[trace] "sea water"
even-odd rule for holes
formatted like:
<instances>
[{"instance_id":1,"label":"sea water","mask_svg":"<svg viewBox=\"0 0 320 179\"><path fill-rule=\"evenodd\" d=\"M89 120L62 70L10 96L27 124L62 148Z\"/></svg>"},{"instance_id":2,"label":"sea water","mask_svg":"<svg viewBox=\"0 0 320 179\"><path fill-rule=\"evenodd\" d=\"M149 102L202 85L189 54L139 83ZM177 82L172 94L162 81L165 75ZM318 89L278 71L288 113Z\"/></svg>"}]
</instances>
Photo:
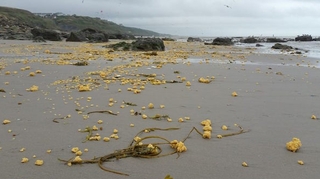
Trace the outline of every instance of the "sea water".
<instances>
[{"instance_id":1,"label":"sea water","mask_svg":"<svg viewBox=\"0 0 320 179\"><path fill-rule=\"evenodd\" d=\"M294 48L300 49L297 51L301 51L304 56L320 59L320 41L303 42L289 41L288 42L280 43L282 44L291 46ZM270 48L276 43L258 43L264 46L260 47L256 47L256 43L253 44L237 43L236 42L235 46L247 48L249 47L252 48L256 48L257 53L268 54L280 54L282 53L281 50Z\"/></svg>"}]
</instances>

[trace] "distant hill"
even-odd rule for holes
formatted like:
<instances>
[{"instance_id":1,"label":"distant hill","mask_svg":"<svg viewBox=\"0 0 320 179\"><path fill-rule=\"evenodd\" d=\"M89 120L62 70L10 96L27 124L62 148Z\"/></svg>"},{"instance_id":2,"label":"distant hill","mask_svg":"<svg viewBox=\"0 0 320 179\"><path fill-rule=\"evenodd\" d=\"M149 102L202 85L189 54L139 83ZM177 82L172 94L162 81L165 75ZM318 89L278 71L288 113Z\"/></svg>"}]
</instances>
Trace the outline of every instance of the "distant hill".
<instances>
[{"instance_id":1,"label":"distant hill","mask_svg":"<svg viewBox=\"0 0 320 179\"><path fill-rule=\"evenodd\" d=\"M9 33L25 33L31 28L38 27L57 30L68 32L73 31L77 31L86 28L91 28L103 31L109 34L131 34L137 36L158 36L163 35L156 32L151 31L147 30L119 25L113 22L97 18L83 16L71 15L64 15L61 13L52 14L48 16L41 16L38 14L36 15L26 10L0 6L0 33L8 32Z\"/></svg>"}]
</instances>

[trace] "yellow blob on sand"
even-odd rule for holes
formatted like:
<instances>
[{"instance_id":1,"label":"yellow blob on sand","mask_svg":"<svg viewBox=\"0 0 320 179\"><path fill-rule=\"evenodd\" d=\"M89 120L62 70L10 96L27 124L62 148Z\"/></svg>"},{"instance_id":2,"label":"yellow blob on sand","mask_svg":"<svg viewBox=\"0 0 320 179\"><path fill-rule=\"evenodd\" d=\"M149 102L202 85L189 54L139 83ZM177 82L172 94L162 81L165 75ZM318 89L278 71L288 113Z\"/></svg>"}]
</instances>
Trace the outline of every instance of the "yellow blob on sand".
<instances>
[{"instance_id":1,"label":"yellow blob on sand","mask_svg":"<svg viewBox=\"0 0 320 179\"><path fill-rule=\"evenodd\" d=\"M42 166L44 163L44 161L42 160L36 160L35 163L36 166Z\"/></svg>"},{"instance_id":2,"label":"yellow blob on sand","mask_svg":"<svg viewBox=\"0 0 320 179\"><path fill-rule=\"evenodd\" d=\"M286 143L286 146L287 150L292 151L290 152L295 152L300 149L300 148L302 145L302 144L299 138L294 138L296 137L292 138L292 140Z\"/></svg>"},{"instance_id":3,"label":"yellow blob on sand","mask_svg":"<svg viewBox=\"0 0 320 179\"><path fill-rule=\"evenodd\" d=\"M234 91L231 95L234 97L237 97L238 96L237 92Z\"/></svg>"}]
</instances>

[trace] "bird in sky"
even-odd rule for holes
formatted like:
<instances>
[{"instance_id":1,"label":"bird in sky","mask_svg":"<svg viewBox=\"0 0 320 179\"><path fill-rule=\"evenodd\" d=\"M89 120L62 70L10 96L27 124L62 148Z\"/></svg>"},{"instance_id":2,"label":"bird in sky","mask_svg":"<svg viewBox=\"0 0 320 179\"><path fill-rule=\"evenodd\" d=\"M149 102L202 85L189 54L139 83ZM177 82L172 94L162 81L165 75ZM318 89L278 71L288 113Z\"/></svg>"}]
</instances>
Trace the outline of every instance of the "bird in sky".
<instances>
[{"instance_id":1,"label":"bird in sky","mask_svg":"<svg viewBox=\"0 0 320 179\"><path fill-rule=\"evenodd\" d=\"M231 9L232 8L228 5L223 5L226 7Z\"/></svg>"}]
</instances>

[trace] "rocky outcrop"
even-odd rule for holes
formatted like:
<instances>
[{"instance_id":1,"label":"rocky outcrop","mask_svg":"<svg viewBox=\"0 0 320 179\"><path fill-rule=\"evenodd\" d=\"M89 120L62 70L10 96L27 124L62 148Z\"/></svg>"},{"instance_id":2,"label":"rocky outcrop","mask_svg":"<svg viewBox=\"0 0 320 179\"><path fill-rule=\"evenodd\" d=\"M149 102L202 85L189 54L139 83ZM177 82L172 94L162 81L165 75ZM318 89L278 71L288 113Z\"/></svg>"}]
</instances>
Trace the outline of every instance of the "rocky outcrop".
<instances>
[{"instance_id":1,"label":"rocky outcrop","mask_svg":"<svg viewBox=\"0 0 320 179\"><path fill-rule=\"evenodd\" d=\"M121 42L118 43L109 45L103 46L107 48L112 48L114 50L121 50L126 51L131 50L131 43Z\"/></svg>"},{"instance_id":2,"label":"rocky outcrop","mask_svg":"<svg viewBox=\"0 0 320 179\"><path fill-rule=\"evenodd\" d=\"M244 43L257 43L258 41L259 40L253 37L248 37L244 39L241 39L241 42Z\"/></svg>"},{"instance_id":3,"label":"rocky outcrop","mask_svg":"<svg viewBox=\"0 0 320 179\"><path fill-rule=\"evenodd\" d=\"M213 45L228 46L235 44L233 43L231 38L225 38L217 37L219 38L214 39L212 43L205 43L205 45Z\"/></svg>"},{"instance_id":4,"label":"rocky outcrop","mask_svg":"<svg viewBox=\"0 0 320 179\"><path fill-rule=\"evenodd\" d=\"M85 41L97 43L95 42L108 42L109 40L108 35L105 33L94 29L88 28L77 32L71 32L69 37L65 40L69 42L85 42Z\"/></svg>"},{"instance_id":5,"label":"rocky outcrop","mask_svg":"<svg viewBox=\"0 0 320 179\"><path fill-rule=\"evenodd\" d=\"M134 35L130 34L109 34L109 39L116 39L127 40L131 40L136 39Z\"/></svg>"},{"instance_id":6,"label":"rocky outcrop","mask_svg":"<svg viewBox=\"0 0 320 179\"><path fill-rule=\"evenodd\" d=\"M46 42L46 41L42 36L38 36L34 38L33 37L33 42Z\"/></svg>"},{"instance_id":7,"label":"rocky outcrop","mask_svg":"<svg viewBox=\"0 0 320 179\"><path fill-rule=\"evenodd\" d=\"M270 48L275 49L287 50L291 50L294 48L291 46L285 45L278 43L275 44L275 45Z\"/></svg>"},{"instance_id":8,"label":"rocky outcrop","mask_svg":"<svg viewBox=\"0 0 320 179\"><path fill-rule=\"evenodd\" d=\"M301 36L297 36L295 39L295 41L312 41L313 40L311 35L307 35L305 34Z\"/></svg>"},{"instance_id":9,"label":"rocky outcrop","mask_svg":"<svg viewBox=\"0 0 320 179\"><path fill-rule=\"evenodd\" d=\"M187 42L202 42L202 40L200 38L188 37Z\"/></svg>"},{"instance_id":10,"label":"rocky outcrop","mask_svg":"<svg viewBox=\"0 0 320 179\"><path fill-rule=\"evenodd\" d=\"M139 39L135 40L137 41L132 42L132 50L135 51L163 51L165 50L164 41L159 38L143 38Z\"/></svg>"},{"instance_id":11,"label":"rocky outcrop","mask_svg":"<svg viewBox=\"0 0 320 179\"><path fill-rule=\"evenodd\" d=\"M266 41L271 43L284 42L288 42L284 40L279 38L267 38L267 40Z\"/></svg>"},{"instance_id":12,"label":"rocky outcrop","mask_svg":"<svg viewBox=\"0 0 320 179\"><path fill-rule=\"evenodd\" d=\"M31 31L32 34L34 38L40 36L44 39L46 40L55 41L60 41L62 40L59 33L56 31L47 29L39 28L33 28Z\"/></svg>"},{"instance_id":13,"label":"rocky outcrop","mask_svg":"<svg viewBox=\"0 0 320 179\"><path fill-rule=\"evenodd\" d=\"M175 39L166 37L161 39L164 41L177 41Z\"/></svg>"},{"instance_id":14,"label":"rocky outcrop","mask_svg":"<svg viewBox=\"0 0 320 179\"><path fill-rule=\"evenodd\" d=\"M19 21L13 18L9 17L8 17L5 15L0 14L0 39L10 39L15 40L13 39L22 40L28 40L33 38L32 34L30 33L31 27L25 24L19 23Z\"/></svg>"},{"instance_id":15,"label":"rocky outcrop","mask_svg":"<svg viewBox=\"0 0 320 179\"><path fill-rule=\"evenodd\" d=\"M165 50L164 41L158 38L140 38L142 39L137 39L137 40L131 43L121 42L114 44L112 44L104 47L111 48L112 48L115 50L123 50L128 51L126 50L139 51L163 51Z\"/></svg>"},{"instance_id":16,"label":"rocky outcrop","mask_svg":"<svg viewBox=\"0 0 320 179\"><path fill-rule=\"evenodd\" d=\"M71 32L69 36L66 40L68 42L81 42L86 41L88 40L83 33L79 32Z\"/></svg>"}]
</instances>

